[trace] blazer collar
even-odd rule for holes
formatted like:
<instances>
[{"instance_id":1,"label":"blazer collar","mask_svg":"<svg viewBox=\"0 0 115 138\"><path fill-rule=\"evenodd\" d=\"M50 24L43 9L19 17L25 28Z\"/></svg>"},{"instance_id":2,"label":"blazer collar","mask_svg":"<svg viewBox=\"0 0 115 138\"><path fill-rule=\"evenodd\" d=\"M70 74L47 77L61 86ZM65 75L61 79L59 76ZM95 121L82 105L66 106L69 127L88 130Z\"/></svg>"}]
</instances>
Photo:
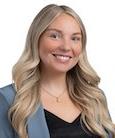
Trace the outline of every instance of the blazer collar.
<instances>
[{"instance_id":1,"label":"blazer collar","mask_svg":"<svg viewBox=\"0 0 115 138\"><path fill-rule=\"evenodd\" d=\"M28 132L29 138L50 138L49 129L48 131L47 122L46 121L44 112L42 104L40 104L38 109L33 116L28 119L28 123L27 130Z\"/></svg>"}]
</instances>

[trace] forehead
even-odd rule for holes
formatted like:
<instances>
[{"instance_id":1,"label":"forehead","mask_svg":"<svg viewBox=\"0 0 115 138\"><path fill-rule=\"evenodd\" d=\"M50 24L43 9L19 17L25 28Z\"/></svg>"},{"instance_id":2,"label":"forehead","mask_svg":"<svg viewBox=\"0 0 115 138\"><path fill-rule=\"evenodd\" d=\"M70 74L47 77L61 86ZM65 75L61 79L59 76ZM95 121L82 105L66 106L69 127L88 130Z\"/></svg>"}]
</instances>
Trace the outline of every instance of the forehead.
<instances>
[{"instance_id":1,"label":"forehead","mask_svg":"<svg viewBox=\"0 0 115 138\"><path fill-rule=\"evenodd\" d=\"M67 33L76 32L81 32L81 31L80 27L78 23L74 18L73 16L72 18L72 16L68 14L63 13L57 17L48 27L48 28L52 28L61 30Z\"/></svg>"}]
</instances>

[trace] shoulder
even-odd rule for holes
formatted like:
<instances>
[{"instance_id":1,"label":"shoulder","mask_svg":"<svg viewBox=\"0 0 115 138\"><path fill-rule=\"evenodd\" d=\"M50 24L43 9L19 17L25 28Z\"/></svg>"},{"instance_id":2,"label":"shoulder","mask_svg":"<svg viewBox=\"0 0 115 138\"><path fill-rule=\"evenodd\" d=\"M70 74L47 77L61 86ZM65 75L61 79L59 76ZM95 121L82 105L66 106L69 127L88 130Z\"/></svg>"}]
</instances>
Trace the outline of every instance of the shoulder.
<instances>
[{"instance_id":1,"label":"shoulder","mask_svg":"<svg viewBox=\"0 0 115 138\"><path fill-rule=\"evenodd\" d=\"M14 91L12 87L12 85L7 85L7 86L0 88L0 136L3 138L11 138L15 137L12 135L14 134L13 131L12 127L8 118L8 111L10 107L10 105L12 102L14 95L12 92Z\"/></svg>"},{"instance_id":2,"label":"shoulder","mask_svg":"<svg viewBox=\"0 0 115 138\"><path fill-rule=\"evenodd\" d=\"M5 98L9 105L11 105L14 99L16 92L14 86L14 84L10 84L5 86L1 88L0 89L0 95L1 95Z\"/></svg>"}]
</instances>

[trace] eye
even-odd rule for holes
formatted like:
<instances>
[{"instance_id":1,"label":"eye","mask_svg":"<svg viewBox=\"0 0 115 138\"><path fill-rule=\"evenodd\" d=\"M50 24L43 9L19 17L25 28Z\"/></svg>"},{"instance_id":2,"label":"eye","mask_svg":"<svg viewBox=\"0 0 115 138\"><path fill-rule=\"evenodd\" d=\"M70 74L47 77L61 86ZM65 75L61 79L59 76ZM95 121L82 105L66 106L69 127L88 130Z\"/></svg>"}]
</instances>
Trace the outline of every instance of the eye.
<instances>
[{"instance_id":1,"label":"eye","mask_svg":"<svg viewBox=\"0 0 115 138\"><path fill-rule=\"evenodd\" d=\"M79 41L81 41L81 37L75 36L70 39L76 42Z\"/></svg>"},{"instance_id":2,"label":"eye","mask_svg":"<svg viewBox=\"0 0 115 138\"><path fill-rule=\"evenodd\" d=\"M58 33L51 33L50 36L51 38L56 39L60 39L61 37L62 36Z\"/></svg>"}]
</instances>

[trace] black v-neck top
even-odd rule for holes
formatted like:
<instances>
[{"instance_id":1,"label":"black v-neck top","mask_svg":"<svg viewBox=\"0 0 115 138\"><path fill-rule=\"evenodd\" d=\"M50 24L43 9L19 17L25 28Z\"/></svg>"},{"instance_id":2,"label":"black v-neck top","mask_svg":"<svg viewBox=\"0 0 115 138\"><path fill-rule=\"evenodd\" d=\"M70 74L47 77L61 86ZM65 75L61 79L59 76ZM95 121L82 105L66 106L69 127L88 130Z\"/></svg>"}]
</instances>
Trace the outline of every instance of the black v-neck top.
<instances>
[{"instance_id":1,"label":"black v-neck top","mask_svg":"<svg viewBox=\"0 0 115 138\"><path fill-rule=\"evenodd\" d=\"M71 123L65 121L57 116L50 112L45 109L44 110L45 115L46 119L46 120L48 127L50 135L50 138L100 138L100 137L95 135L91 133L87 130L87 133L82 127L80 121L81 114Z\"/></svg>"}]
</instances>

